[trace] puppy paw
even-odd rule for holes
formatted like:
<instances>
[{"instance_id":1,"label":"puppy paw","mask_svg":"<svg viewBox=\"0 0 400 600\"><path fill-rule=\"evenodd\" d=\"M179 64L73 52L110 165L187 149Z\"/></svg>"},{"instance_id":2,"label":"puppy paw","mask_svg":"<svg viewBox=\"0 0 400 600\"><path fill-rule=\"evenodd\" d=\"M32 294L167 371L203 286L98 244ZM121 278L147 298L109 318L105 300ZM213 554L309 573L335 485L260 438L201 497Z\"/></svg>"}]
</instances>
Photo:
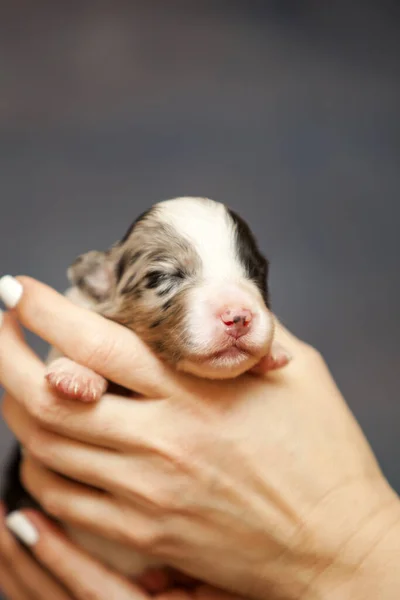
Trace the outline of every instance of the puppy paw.
<instances>
[{"instance_id":1,"label":"puppy paw","mask_svg":"<svg viewBox=\"0 0 400 600\"><path fill-rule=\"evenodd\" d=\"M276 370L280 369L284 367L292 360L291 356L282 345L274 341L272 344L269 354L262 358L256 366L251 369L251 373L258 375L262 375L270 371Z\"/></svg>"},{"instance_id":2,"label":"puppy paw","mask_svg":"<svg viewBox=\"0 0 400 600\"><path fill-rule=\"evenodd\" d=\"M46 371L45 377L49 385L55 392L68 398L85 402L97 402L105 392L107 387L107 382L104 378L93 371L74 362L68 358L62 357L49 364Z\"/></svg>"}]
</instances>

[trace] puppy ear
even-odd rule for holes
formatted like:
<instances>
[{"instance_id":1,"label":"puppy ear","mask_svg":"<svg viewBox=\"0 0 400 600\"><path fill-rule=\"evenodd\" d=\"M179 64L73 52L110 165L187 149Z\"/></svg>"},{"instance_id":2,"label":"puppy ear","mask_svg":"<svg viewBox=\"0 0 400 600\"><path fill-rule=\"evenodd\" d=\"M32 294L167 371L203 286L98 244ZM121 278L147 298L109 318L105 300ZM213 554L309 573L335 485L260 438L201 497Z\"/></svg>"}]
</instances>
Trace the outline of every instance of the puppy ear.
<instances>
[{"instance_id":1,"label":"puppy ear","mask_svg":"<svg viewBox=\"0 0 400 600\"><path fill-rule=\"evenodd\" d=\"M91 251L78 257L68 270L67 274L70 282L86 295L99 302L104 302L110 298L115 288L116 282L116 278L113 265L108 252Z\"/></svg>"}]
</instances>

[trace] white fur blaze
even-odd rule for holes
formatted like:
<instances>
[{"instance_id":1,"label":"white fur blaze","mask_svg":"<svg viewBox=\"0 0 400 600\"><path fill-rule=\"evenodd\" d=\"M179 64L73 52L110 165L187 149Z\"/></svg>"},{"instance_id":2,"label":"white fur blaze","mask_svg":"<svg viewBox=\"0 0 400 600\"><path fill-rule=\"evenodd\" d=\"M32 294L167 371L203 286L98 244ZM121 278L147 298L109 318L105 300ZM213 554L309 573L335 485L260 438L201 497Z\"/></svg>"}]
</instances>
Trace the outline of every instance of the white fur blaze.
<instances>
[{"instance_id":1,"label":"white fur blaze","mask_svg":"<svg viewBox=\"0 0 400 600\"><path fill-rule=\"evenodd\" d=\"M158 205L160 221L168 224L193 247L199 260L195 280L186 294L182 324L187 340L182 360L177 364L177 368L205 378L233 378L255 366L270 349L273 333L272 319L260 289L248 273L246 262L241 256L240 246L250 246L245 236L238 238L237 225L225 205L203 198L191 198L185 197L164 202ZM236 310L243 311L251 316L251 324L234 340L222 316ZM239 352L231 352L234 346ZM252 256L251 246L248 256Z\"/></svg>"}]
</instances>

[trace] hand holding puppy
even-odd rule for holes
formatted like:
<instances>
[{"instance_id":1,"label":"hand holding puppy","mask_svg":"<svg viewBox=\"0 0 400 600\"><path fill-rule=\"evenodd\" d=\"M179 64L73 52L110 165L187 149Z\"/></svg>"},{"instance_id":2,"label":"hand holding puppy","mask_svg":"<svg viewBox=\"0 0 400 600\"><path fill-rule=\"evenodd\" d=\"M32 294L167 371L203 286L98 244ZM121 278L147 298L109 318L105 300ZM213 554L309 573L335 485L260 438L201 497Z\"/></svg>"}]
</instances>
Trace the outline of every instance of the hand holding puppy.
<instances>
[{"instance_id":1,"label":"hand holding puppy","mask_svg":"<svg viewBox=\"0 0 400 600\"><path fill-rule=\"evenodd\" d=\"M26 487L51 515L142 551L193 576L252 598L349 598L397 599L400 587L397 559L400 543L398 498L385 480L368 445L318 353L277 326L277 338L295 358L285 369L263 379L246 376L232 382L204 381L174 372L153 356L132 332L74 305L45 286L25 277L21 279L23 290L15 315L23 324L73 359L125 387L140 392L145 399L137 400L106 394L97 405L89 406L61 401L49 391L43 380L45 367L24 343L14 317L7 315L0 331L0 380L14 400L7 396L3 411L8 424L28 451L22 474ZM76 483L63 479L60 475L71 477Z\"/></svg>"}]
</instances>

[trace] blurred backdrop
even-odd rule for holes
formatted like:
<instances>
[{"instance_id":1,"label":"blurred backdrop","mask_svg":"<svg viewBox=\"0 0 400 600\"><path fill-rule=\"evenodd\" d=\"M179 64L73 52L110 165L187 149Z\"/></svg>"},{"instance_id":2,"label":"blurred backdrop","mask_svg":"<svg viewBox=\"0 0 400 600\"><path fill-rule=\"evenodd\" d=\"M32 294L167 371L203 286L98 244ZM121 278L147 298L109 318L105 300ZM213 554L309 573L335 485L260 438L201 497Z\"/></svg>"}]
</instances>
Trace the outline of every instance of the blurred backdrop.
<instances>
[{"instance_id":1,"label":"blurred backdrop","mask_svg":"<svg viewBox=\"0 0 400 600\"><path fill-rule=\"evenodd\" d=\"M77 254L90 249L107 247L119 238L136 215L156 201L179 195L204 195L228 203L250 222L272 263L271 282L273 308L289 327L322 350L392 484L400 491L399 305L400 205L400 73L399 4L394 1L345 0L207 1L57 1L1 1L0 36L0 273L29 274L63 291L66 286L65 269ZM0 457L3 462L12 438L0 423ZM45 350L44 343L31 339L39 353Z\"/></svg>"}]
</instances>

